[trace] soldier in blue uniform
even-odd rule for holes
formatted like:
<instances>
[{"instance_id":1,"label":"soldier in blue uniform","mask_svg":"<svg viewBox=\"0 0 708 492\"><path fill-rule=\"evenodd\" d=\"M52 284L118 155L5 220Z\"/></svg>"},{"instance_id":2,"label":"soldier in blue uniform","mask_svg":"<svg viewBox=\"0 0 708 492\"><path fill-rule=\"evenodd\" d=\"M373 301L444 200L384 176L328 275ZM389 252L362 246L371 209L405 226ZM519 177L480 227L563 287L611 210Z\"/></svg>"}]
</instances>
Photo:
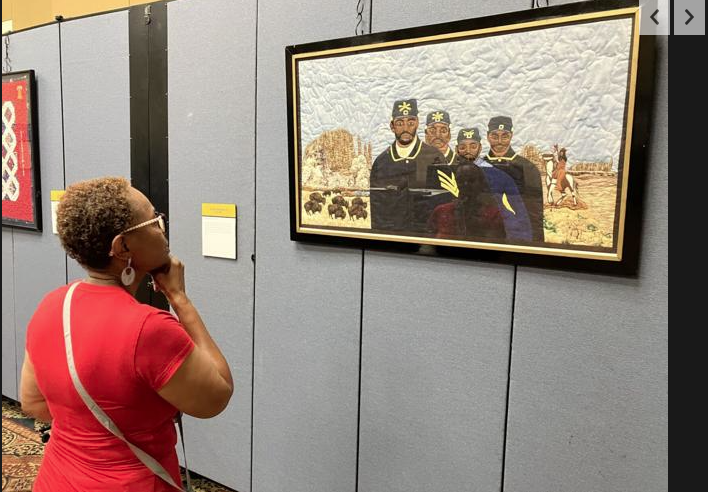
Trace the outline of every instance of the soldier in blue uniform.
<instances>
[{"instance_id":1,"label":"soldier in blue uniform","mask_svg":"<svg viewBox=\"0 0 708 492\"><path fill-rule=\"evenodd\" d=\"M513 135L513 129L512 118L505 116L495 116L489 120L487 138L491 149L484 159L495 168L503 171L513 179L519 194L524 203L531 227L532 241L544 242L543 215L543 194L541 176L539 171L533 163L516 153L511 146Z\"/></svg>"},{"instance_id":2,"label":"soldier in blue uniform","mask_svg":"<svg viewBox=\"0 0 708 492\"><path fill-rule=\"evenodd\" d=\"M471 128L464 128L458 133L456 151L458 157L456 162L458 166L465 164L472 162L483 171L489 190L495 199L503 221L507 240L522 240L531 241L533 235L530 220L523 200L513 179L505 172L496 168L480 157L481 149L481 134L475 126ZM456 170L457 166L450 166Z\"/></svg>"},{"instance_id":3,"label":"soldier in blue uniform","mask_svg":"<svg viewBox=\"0 0 708 492\"><path fill-rule=\"evenodd\" d=\"M420 140L417 135L419 123L417 103L417 99L396 100L393 106L390 127L396 139L374 161L370 175L370 196L372 229L389 232L426 234L427 230L427 220L433 208L428 206L424 189L429 166L444 163L444 158L438 150Z\"/></svg>"}]
</instances>

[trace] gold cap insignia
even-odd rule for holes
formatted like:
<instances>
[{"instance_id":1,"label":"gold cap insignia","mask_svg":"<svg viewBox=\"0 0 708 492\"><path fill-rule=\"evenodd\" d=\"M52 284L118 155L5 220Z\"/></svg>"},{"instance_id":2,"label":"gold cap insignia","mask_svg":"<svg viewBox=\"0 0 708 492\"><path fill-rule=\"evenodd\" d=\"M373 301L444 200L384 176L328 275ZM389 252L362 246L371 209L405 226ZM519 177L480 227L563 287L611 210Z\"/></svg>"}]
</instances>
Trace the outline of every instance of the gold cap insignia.
<instances>
[{"instance_id":1,"label":"gold cap insignia","mask_svg":"<svg viewBox=\"0 0 708 492\"><path fill-rule=\"evenodd\" d=\"M398 108L400 112L404 115L408 115L410 110L411 110L411 106L408 102L404 102L400 104L399 104Z\"/></svg>"}]
</instances>

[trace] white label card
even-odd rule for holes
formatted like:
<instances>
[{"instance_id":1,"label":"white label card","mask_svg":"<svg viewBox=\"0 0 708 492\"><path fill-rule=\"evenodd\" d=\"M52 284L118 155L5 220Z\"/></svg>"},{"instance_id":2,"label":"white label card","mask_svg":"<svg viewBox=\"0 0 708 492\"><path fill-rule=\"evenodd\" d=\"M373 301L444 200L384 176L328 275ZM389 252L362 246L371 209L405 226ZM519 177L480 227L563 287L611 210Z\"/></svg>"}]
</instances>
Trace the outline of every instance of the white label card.
<instances>
[{"instance_id":1,"label":"white label card","mask_svg":"<svg viewBox=\"0 0 708 492\"><path fill-rule=\"evenodd\" d=\"M208 256L232 259L236 259L236 218L203 216L202 219L202 252L203 256Z\"/></svg>"}]
</instances>

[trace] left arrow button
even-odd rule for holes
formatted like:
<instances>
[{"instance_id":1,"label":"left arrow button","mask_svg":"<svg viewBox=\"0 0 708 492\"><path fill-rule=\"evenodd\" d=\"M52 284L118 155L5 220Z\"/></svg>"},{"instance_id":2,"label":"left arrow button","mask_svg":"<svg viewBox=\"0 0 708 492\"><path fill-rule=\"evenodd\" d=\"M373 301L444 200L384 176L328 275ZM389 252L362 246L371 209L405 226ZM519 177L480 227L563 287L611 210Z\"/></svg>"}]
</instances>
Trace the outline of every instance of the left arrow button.
<instances>
[{"instance_id":1,"label":"left arrow button","mask_svg":"<svg viewBox=\"0 0 708 492\"><path fill-rule=\"evenodd\" d=\"M656 9L652 15L650 17L654 22L657 25L659 25L659 23L655 17L659 13L659 9Z\"/></svg>"}]
</instances>

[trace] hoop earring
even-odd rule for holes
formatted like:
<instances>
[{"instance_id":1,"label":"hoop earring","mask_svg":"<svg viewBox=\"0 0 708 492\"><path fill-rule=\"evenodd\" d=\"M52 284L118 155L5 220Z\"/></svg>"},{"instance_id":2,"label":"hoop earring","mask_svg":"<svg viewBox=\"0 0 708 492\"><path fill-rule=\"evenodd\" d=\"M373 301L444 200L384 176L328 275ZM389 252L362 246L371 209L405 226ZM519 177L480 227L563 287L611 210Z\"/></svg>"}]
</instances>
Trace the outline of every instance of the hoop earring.
<instances>
[{"instance_id":1,"label":"hoop earring","mask_svg":"<svg viewBox=\"0 0 708 492\"><path fill-rule=\"evenodd\" d=\"M121 274L121 281L126 287L131 286L135 279L135 271L131 265L131 258L128 259L128 264Z\"/></svg>"}]
</instances>

